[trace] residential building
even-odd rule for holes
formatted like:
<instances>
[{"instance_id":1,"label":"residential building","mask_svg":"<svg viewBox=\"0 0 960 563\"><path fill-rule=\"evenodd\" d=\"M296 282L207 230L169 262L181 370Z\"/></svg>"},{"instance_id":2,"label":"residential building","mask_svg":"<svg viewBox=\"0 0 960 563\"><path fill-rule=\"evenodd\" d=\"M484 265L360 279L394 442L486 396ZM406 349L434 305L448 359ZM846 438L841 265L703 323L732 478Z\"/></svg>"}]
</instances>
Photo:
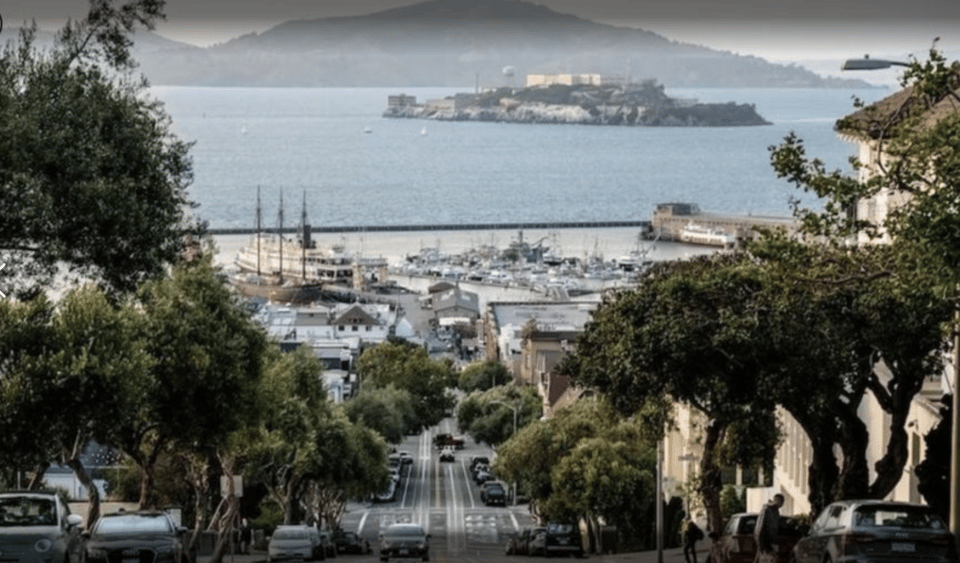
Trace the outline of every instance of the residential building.
<instances>
[{"instance_id":1,"label":"residential building","mask_svg":"<svg viewBox=\"0 0 960 563\"><path fill-rule=\"evenodd\" d=\"M600 74L527 74L525 84L527 88L540 87L548 87L552 85L564 85L571 86L578 85L599 86L603 85L603 80Z\"/></svg>"}]
</instances>

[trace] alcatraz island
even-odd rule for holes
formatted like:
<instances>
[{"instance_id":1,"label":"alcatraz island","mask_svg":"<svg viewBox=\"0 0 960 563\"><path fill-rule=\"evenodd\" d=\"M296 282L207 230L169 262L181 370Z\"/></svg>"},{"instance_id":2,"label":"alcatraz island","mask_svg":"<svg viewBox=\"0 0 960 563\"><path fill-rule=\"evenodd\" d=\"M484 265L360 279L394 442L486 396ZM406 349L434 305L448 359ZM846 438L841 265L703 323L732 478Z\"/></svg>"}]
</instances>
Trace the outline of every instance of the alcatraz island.
<instances>
[{"instance_id":1,"label":"alcatraz island","mask_svg":"<svg viewBox=\"0 0 960 563\"><path fill-rule=\"evenodd\" d=\"M545 124L567 124L625 126L713 127L771 125L757 113L754 104L736 103L701 103L696 100L669 97L664 91L664 86L651 79L637 82L603 78L599 75L545 75L529 74L524 88L502 87L469 93L460 93L440 99L417 103L416 97L404 94L390 95L384 117L452 121L470 121Z\"/></svg>"}]
</instances>

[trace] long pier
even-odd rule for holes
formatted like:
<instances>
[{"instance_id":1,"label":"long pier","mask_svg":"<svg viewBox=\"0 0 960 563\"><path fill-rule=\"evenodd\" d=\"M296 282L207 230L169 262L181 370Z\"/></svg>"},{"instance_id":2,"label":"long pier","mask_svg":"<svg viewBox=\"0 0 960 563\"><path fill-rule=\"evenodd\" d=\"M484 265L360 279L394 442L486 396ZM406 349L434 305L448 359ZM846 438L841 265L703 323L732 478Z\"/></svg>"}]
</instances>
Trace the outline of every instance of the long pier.
<instances>
[{"instance_id":1,"label":"long pier","mask_svg":"<svg viewBox=\"0 0 960 563\"><path fill-rule=\"evenodd\" d=\"M310 226L311 232L322 233L388 232L448 231L473 230L568 229L636 227L648 231L651 227L651 221L597 221L595 222L523 222L501 223L459 224L382 225L344 226ZM212 235L254 234L257 230L253 228L211 228L206 231ZM284 227L282 233L299 233L300 227ZM275 227L260 229L266 233L276 233L281 230Z\"/></svg>"}]
</instances>

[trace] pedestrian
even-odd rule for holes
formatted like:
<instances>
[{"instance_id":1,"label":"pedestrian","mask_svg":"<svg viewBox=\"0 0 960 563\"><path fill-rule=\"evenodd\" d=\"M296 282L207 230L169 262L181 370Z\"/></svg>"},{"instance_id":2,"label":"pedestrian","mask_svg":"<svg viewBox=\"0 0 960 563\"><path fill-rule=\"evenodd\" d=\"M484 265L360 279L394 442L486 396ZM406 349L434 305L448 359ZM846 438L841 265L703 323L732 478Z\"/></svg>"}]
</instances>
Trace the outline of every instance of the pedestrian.
<instances>
[{"instance_id":1,"label":"pedestrian","mask_svg":"<svg viewBox=\"0 0 960 563\"><path fill-rule=\"evenodd\" d=\"M683 551L687 563L697 563L696 550L696 542L704 538L704 532L697 526L695 522L691 519L688 523L683 535Z\"/></svg>"},{"instance_id":2,"label":"pedestrian","mask_svg":"<svg viewBox=\"0 0 960 563\"><path fill-rule=\"evenodd\" d=\"M240 550L242 554L249 554L252 537L252 531L246 518L243 518L241 523L240 534Z\"/></svg>"},{"instance_id":3,"label":"pedestrian","mask_svg":"<svg viewBox=\"0 0 960 563\"><path fill-rule=\"evenodd\" d=\"M780 517L779 510L784 504L785 498L782 494L777 493L760 511L754 530L754 536L757 547L755 563L775 563L777 554L776 547L776 542L779 532L779 521Z\"/></svg>"}]
</instances>

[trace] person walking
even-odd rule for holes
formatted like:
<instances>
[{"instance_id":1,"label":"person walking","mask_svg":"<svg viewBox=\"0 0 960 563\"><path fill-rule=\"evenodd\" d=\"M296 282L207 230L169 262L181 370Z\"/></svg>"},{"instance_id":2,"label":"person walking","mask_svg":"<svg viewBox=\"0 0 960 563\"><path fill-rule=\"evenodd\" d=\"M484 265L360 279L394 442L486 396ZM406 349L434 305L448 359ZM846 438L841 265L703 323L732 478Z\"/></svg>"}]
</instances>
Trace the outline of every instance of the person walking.
<instances>
[{"instance_id":1,"label":"person walking","mask_svg":"<svg viewBox=\"0 0 960 563\"><path fill-rule=\"evenodd\" d=\"M691 518L688 523L683 535L683 550L686 563L697 563L696 550L696 542L704 538L704 533L695 523Z\"/></svg>"},{"instance_id":2,"label":"person walking","mask_svg":"<svg viewBox=\"0 0 960 563\"><path fill-rule=\"evenodd\" d=\"M775 563L777 556L776 543L779 532L779 509L784 505L785 497L781 494L777 493L760 511L754 530L754 536L757 547L755 563Z\"/></svg>"},{"instance_id":3,"label":"person walking","mask_svg":"<svg viewBox=\"0 0 960 563\"><path fill-rule=\"evenodd\" d=\"M250 554L250 550L252 537L252 531L246 518L243 518L241 524L239 536L240 542L240 552L243 554Z\"/></svg>"}]
</instances>

